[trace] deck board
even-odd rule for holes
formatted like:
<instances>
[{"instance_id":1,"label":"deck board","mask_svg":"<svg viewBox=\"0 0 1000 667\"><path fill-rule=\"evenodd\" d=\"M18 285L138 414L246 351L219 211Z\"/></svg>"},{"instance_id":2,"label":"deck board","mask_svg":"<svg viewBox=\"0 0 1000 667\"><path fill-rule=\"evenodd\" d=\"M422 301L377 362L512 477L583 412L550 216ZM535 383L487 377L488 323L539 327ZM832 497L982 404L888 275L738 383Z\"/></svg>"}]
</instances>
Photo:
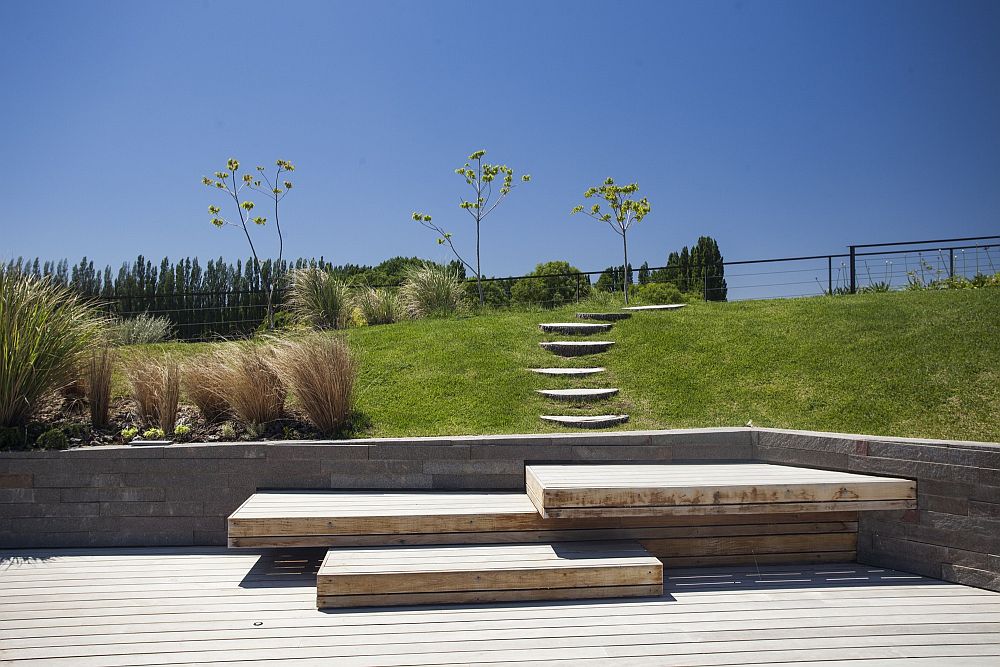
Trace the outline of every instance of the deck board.
<instances>
[{"instance_id":1,"label":"deck board","mask_svg":"<svg viewBox=\"0 0 1000 667\"><path fill-rule=\"evenodd\" d=\"M526 665L823 664L847 657L896 664L998 664L1000 653L1000 594L858 564L703 568L667 568L663 597L628 600L514 603L359 610L316 611L314 578L325 550L294 550L267 554L219 549L108 549L0 552L0 663L16 665L92 666L171 665L342 665L487 664ZM113 578L79 579L89 568L110 574L116 568L148 575L153 583L146 591L136 586L119 598ZM28 587L50 597L40 599L10 592ZM72 599L57 600L67 587L73 588Z\"/></svg>"},{"instance_id":2,"label":"deck board","mask_svg":"<svg viewBox=\"0 0 1000 667\"><path fill-rule=\"evenodd\" d=\"M670 514L677 515L728 514L884 510L916 507L916 482L910 480L769 464L734 463L730 464L595 464L526 465L526 493L541 515L547 518L637 517Z\"/></svg>"}]
</instances>

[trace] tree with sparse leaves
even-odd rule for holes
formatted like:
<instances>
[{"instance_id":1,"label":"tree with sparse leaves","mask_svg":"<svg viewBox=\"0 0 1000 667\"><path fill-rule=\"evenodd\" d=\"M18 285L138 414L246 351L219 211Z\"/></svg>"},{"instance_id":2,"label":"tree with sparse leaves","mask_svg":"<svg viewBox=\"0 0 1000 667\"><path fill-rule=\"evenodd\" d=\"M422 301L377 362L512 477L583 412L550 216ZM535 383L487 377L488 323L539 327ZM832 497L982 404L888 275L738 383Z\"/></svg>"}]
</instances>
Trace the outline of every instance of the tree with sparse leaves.
<instances>
[{"instance_id":1,"label":"tree with sparse leaves","mask_svg":"<svg viewBox=\"0 0 1000 667\"><path fill-rule=\"evenodd\" d=\"M473 200L460 199L459 207L465 210L472 218L475 224L475 267L467 261L459 254L452 240L452 234L433 221L431 215L420 212L414 212L411 217L415 221L438 234L437 244L447 245L458 260L474 274L476 278L480 306L486 304L482 279L480 252L481 223L509 194L515 188L514 179L514 171L506 165L491 164L483 161L486 151L480 150L471 154L464 165L456 169L455 173L464 178L475 194ZM520 176L520 182L529 182L531 177L527 174ZM502 183L495 192L493 183L500 178Z\"/></svg>"},{"instance_id":2,"label":"tree with sparse leaves","mask_svg":"<svg viewBox=\"0 0 1000 667\"><path fill-rule=\"evenodd\" d=\"M581 204L572 208L572 214L583 212L600 222L607 223L623 240L624 266L628 266L627 233L633 224L638 224L650 212L651 208L646 196L639 200L635 200L628 198L639 190L639 185L635 183L624 185L616 185L613 179L608 177L601 186L592 187L585 191L584 197L588 199L597 196L604 199L611 211L603 211L600 204L596 203L586 209ZM626 305L629 301L628 290L628 280L623 280L623 289Z\"/></svg>"},{"instance_id":3,"label":"tree with sparse leaves","mask_svg":"<svg viewBox=\"0 0 1000 667\"><path fill-rule=\"evenodd\" d=\"M230 158L227 162L227 170L215 172L215 178L203 177L202 184L224 191L233 199L239 218L239 224L222 217L220 207L211 204L208 209L212 224L220 228L227 226L240 227L244 232L253 257L255 271L260 272L261 263L250 233L248 223L262 226L266 224L268 218L261 216L250 217L255 207L254 202L248 199L241 201L241 193L247 189L263 194L274 203L274 221L278 238L278 254L277 265L281 267L283 252L283 238L279 218L279 204L293 187L293 183L282 176L295 170L294 165L285 160L275 160L276 167L273 180L269 178L263 166L257 166L258 178L247 172L238 178L237 173L241 167L238 159ZM269 329L274 327L274 312L273 303L276 280L271 280L267 297L267 325Z\"/></svg>"}]
</instances>

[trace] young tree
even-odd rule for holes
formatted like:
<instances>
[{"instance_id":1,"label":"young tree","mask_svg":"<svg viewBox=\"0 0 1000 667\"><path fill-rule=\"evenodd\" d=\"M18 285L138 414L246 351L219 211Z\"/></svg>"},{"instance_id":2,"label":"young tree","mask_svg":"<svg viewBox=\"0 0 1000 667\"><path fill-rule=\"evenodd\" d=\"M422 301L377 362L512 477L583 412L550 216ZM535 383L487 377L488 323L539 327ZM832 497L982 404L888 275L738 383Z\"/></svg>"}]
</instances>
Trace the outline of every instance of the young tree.
<instances>
[{"instance_id":1,"label":"young tree","mask_svg":"<svg viewBox=\"0 0 1000 667\"><path fill-rule=\"evenodd\" d=\"M600 204L596 203L586 210L581 204L572 209L572 214L583 212L598 221L606 223L623 239L624 266L628 267L627 233L631 226L640 222L650 212L651 208L646 196L638 201L628 198L640 189L637 183L619 186L609 176L601 186L588 188L583 196L588 199L596 195L605 200L611 212L602 211ZM630 281L626 279L623 283L623 289L626 305L629 301L628 285Z\"/></svg>"},{"instance_id":2,"label":"young tree","mask_svg":"<svg viewBox=\"0 0 1000 667\"><path fill-rule=\"evenodd\" d=\"M283 252L283 238L279 218L279 204L289 192L293 185L288 179L282 179L282 175L295 170L295 166L285 160L277 159L273 181L268 177L263 166L256 167L259 177L255 179L251 173L244 173L240 178L236 177L241 165L237 159L231 157L227 162L227 171L215 171L215 179L203 176L202 181L204 185L225 191L233 199L239 218L239 225L220 216L221 208L212 204L208 208L212 224L219 228L230 226L241 228L244 232L250 248L254 263L253 269L256 274L260 274L262 266L250 233L248 223L262 226L266 224L268 218L261 216L250 217L255 206L254 202L249 200L240 201L240 195L245 188L265 195L273 202L274 220L279 243L277 266L281 267ZM267 295L267 325L269 329L274 327L273 299L277 279L271 275Z\"/></svg>"},{"instance_id":3,"label":"young tree","mask_svg":"<svg viewBox=\"0 0 1000 667\"><path fill-rule=\"evenodd\" d=\"M480 249L481 225L483 221L506 197L515 187L513 170L505 165L496 165L484 162L485 150L479 150L469 156L469 162L456 169L455 173L463 177L475 194L473 201L461 199L459 204L472 218L475 224L475 266L466 261L458 252L452 240L452 235L432 220L432 216L419 212L412 213L412 219L438 234L437 244L447 245L459 261L475 275L477 284L480 306L485 304L484 290L482 280ZM495 193L493 183L498 178L502 178L502 183ZM526 182L530 181L530 175L524 173L519 180Z\"/></svg>"}]
</instances>

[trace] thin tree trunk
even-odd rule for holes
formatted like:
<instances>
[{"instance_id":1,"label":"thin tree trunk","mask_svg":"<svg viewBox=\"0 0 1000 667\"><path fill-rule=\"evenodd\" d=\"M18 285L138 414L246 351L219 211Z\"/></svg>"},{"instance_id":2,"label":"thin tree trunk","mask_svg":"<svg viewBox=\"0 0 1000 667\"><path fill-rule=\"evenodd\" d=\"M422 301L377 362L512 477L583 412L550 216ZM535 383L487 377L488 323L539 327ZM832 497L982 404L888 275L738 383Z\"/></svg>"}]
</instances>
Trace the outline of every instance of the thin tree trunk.
<instances>
[{"instance_id":1,"label":"thin tree trunk","mask_svg":"<svg viewBox=\"0 0 1000 667\"><path fill-rule=\"evenodd\" d=\"M476 266L477 278L477 288L478 290L480 307L484 307L485 302L481 274L480 249L480 222L477 218L476 223L476 258L477 262Z\"/></svg>"},{"instance_id":2,"label":"thin tree trunk","mask_svg":"<svg viewBox=\"0 0 1000 667\"><path fill-rule=\"evenodd\" d=\"M623 278L623 289L626 305L629 305L628 282L629 273L628 270L628 261L627 240L627 236L625 232L622 233L624 255Z\"/></svg>"}]
</instances>

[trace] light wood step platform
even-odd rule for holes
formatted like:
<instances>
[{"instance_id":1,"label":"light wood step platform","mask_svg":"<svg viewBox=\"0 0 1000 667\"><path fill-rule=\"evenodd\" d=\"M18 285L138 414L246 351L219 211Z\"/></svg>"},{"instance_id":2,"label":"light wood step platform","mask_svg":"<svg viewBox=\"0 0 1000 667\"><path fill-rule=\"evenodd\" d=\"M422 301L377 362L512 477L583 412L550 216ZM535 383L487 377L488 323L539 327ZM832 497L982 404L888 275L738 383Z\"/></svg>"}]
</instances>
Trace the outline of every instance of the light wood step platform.
<instances>
[{"instance_id":1,"label":"light wood step platform","mask_svg":"<svg viewBox=\"0 0 1000 667\"><path fill-rule=\"evenodd\" d=\"M328 491L269 491L256 493L229 517L229 546L233 548L356 547L515 543L528 544L587 541L636 540L668 567L741 564L843 562L856 558L858 511L767 514L732 514L680 516L666 514L632 517L543 518L526 494L514 492L362 492Z\"/></svg>"},{"instance_id":2,"label":"light wood step platform","mask_svg":"<svg viewBox=\"0 0 1000 667\"><path fill-rule=\"evenodd\" d=\"M335 548L328 551L317 575L317 604L318 608L543 600L560 600L598 598L613 598L662 595L663 565L636 542L621 542L586 542L555 544L502 544L446 546L362 548Z\"/></svg>"},{"instance_id":3,"label":"light wood step platform","mask_svg":"<svg viewBox=\"0 0 1000 667\"><path fill-rule=\"evenodd\" d=\"M627 517L661 515L752 514L870 510L911 509L916 506L916 482L911 480L756 463L721 464L531 465L526 466L526 487L529 497L543 516L568 518L597 517Z\"/></svg>"}]
</instances>

